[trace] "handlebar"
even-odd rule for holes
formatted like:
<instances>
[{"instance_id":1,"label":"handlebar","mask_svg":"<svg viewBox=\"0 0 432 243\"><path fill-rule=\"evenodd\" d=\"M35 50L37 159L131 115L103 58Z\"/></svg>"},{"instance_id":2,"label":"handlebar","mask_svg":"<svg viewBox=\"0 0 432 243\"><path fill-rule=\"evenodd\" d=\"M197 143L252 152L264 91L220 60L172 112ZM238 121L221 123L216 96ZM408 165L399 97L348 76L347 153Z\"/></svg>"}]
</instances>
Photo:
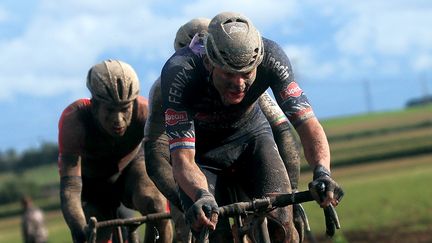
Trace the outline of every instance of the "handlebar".
<instances>
[{"instance_id":1,"label":"handlebar","mask_svg":"<svg viewBox=\"0 0 432 243\"><path fill-rule=\"evenodd\" d=\"M232 216L246 213L252 211L261 211L275 207L283 207L294 204L299 204L304 202L313 201L314 199L309 191L304 191L300 192L293 193L273 194L270 196L259 199L255 199L249 202L241 202L235 203L220 207L218 212L220 217L228 216Z\"/></svg>"},{"instance_id":2,"label":"handlebar","mask_svg":"<svg viewBox=\"0 0 432 243\"><path fill-rule=\"evenodd\" d=\"M283 207L294 204L298 204L311 201L314 201L314 199L311 192L309 191L304 191L292 193L271 194L268 196L263 198L257 199L247 202L240 202L227 205L218 208L219 217L226 217L238 215L245 214L249 212L256 212L268 210L272 209L276 207ZM330 204L328 207L324 208L324 212L326 225L326 232L328 236L333 236L335 232L335 229L340 229L340 222L336 211L334 207ZM316 189L322 200L325 194L325 185L318 184Z\"/></svg>"},{"instance_id":3,"label":"handlebar","mask_svg":"<svg viewBox=\"0 0 432 243\"><path fill-rule=\"evenodd\" d=\"M91 217L88 226L88 243L95 243L96 241L97 229L105 227L127 226L135 229L140 226L140 225L150 221L154 221L166 219L170 219L171 217L170 213L152 213L154 214L149 214L145 216L125 219L116 219L101 221L99 223L95 217Z\"/></svg>"}]
</instances>

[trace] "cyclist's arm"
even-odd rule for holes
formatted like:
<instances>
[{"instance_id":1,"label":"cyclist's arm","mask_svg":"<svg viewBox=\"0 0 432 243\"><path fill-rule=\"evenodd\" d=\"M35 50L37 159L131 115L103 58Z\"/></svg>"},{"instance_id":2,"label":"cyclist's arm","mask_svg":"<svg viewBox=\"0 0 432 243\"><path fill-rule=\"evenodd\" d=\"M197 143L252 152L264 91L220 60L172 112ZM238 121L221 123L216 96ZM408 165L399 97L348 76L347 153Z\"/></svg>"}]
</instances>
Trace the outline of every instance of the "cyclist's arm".
<instances>
[{"instance_id":1,"label":"cyclist's arm","mask_svg":"<svg viewBox=\"0 0 432 243\"><path fill-rule=\"evenodd\" d=\"M329 146L326 135L322 127L317 118L313 117L306 120L299 125L296 129L300 137L303 146L305 157L311 167L314 168L319 165L323 166L330 171L330 151Z\"/></svg>"},{"instance_id":2,"label":"cyclist's arm","mask_svg":"<svg viewBox=\"0 0 432 243\"><path fill-rule=\"evenodd\" d=\"M82 139L85 135L84 129L79 118L79 113L77 105L87 105L80 103L75 103L66 108L61 115L59 123L59 134L58 138L59 150L58 163L60 178L60 197L63 216L71 231L74 242L84 242L86 236L84 232L84 228L86 224L84 213L82 209L81 200L82 183L81 174L81 164L80 147L82 143Z\"/></svg>"},{"instance_id":3,"label":"cyclist's arm","mask_svg":"<svg viewBox=\"0 0 432 243\"><path fill-rule=\"evenodd\" d=\"M184 149L178 148L178 149L171 151L171 157L174 177L177 182L182 189L193 201L197 201L197 195L200 190L204 190L208 191L207 181L205 176L195 162L195 149Z\"/></svg>"},{"instance_id":4,"label":"cyclist's arm","mask_svg":"<svg viewBox=\"0 0 432 243\"><path fill-rule=\"evenodd\" d=\"M81 200L82 183L81 174L80 157L76 155L59 154L60 188L61 209L66 222L70 228L74 242L84 242L86 237L85 232L86 220L82 209Z\"/></svg>"},{"instance_id":5,"label":"cyclist's arm","mask_svg":"<svg viewBox=\"0 0 432 243\"><path fill-rule=\"evenodd\" d=\"M279 68L277 69L272 65L268 65L268 70L271 81L270 86L278 103L285 114L296 129L299 135L304 150L305 156L308 162L313 168L320 164L329 170L330 162L330 155L329 146L324 132L321 125L315 116L311 105L306 95L295 80L293 71L288 57L280 46L276 43L267 39L264 43L268 45L269 55L275 57L275 62L279 62Z\"/></svg>"},{"instance_id":6,"label":"cyclist's arm","mask_svg":"<svg viewBox=\"0 0 432 243\"><path fill-rule=\"evenodd\" d=\"M165 197L181 211L182 211L180 200L178 196L177 187L174 179L170 162L169 139L165 132L165 125L164 115L162 109L162 102L160 82L160 78L155 81L151 88L149 95L149 115L145 125L144 135L145 160L147 172L149 176L157 187Z\"/></svg>"}]
</instances>

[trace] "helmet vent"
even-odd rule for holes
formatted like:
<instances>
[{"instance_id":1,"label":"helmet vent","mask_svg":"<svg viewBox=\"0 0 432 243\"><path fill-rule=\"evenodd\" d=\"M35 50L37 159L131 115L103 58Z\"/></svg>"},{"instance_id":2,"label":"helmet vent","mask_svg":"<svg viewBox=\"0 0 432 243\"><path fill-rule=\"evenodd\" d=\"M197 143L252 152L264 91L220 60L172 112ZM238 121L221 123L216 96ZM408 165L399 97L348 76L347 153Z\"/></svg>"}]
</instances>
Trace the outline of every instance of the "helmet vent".
<instances>
[{"instance_id":1,"label":"helmet vent","mask_svg":"<svg viewBox=\"0 0 432 243\"><path fill-rule=\"evenodd\" d=\"M105 85L104 84L105 92L105 93L109 95L110 96L113 101L114 99L114 98L111 92L110 88ZM103 96L101 96L101 99L104 100Z\"/></svg>"},{"instance_id":2,"label":"helmet vent","mask_svg":"<svg viewBox=\"0 0 432 243\"><path fill-rule=\"evenodd\" d=\"M132 88L132 82L129 86L128 99L130 99L131 98L133 89Z\"/></svg>"},{"instance_id":3,"label":"helmet vent","mask_svg":"<svg viewBox=\"0 0 432 243\"><path fill-rule=\"evenodd\" d=\"M235 22L247 24L247 20L246 22L245 20L241 18L237 18L235 19L229 19L222 24L226 24L233 23Z\"/></svg>"},{"instance_id":4,"label":"helmet vent","mask_svg":"<svg viewBox=\"0 0 432 243\"><path fill-rule=\"evenodd\" d=\"M117 81L117 88L118 96L121 100L123 97L123 88L122 81L119 77L116 81Z\"/></svg>"}]
</instances>

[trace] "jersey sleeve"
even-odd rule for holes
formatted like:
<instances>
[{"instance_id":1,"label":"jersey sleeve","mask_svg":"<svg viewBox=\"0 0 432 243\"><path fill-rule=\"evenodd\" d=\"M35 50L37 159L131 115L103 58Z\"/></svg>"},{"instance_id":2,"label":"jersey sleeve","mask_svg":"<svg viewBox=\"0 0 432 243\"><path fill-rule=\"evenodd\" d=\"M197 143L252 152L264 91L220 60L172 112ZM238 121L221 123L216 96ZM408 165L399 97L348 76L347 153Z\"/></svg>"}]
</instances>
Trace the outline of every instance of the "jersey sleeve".
<instances>
[{"instance_id":1,"label":"jersey sleeve","mask_svg":"<svg viewBox=\"0 0 432 243\"><path fill-rule=\"evenodd\" d=\"M193 62L189 62L187 58L176 53L174 56L169 59L162 70L161 77L161 87L162 99L166 133L169 139L170 152L177 149L195 149L195 131L193 117L193 113L186 104L186 94L189 93L191 83L196 77Z\"/></svg>"},{"instance_id":2,"label":"jersey sleeve","mask_svg":"<svg viewBox=\"0 0 432 243\"><path fill-rule=\"evenodd\" d=\"M59 156L66 155L79 155L81 151L81 147L83 142L84 130L83 124L79 120L78 108L75 101L75 103L68 106L62 113L59 121L58 128L59 129L58 136Z\"/></svg>"},{"instance_id":3,"label":"jersey sleeve","mask_svg":"<svg viewBox=\"0 0 432 243\"><path fill-rule=\"evenodd\" d=\"M276 43L265 38L265 47L266 53L262 65L266 68L269 73L270 80L270 86L279 105L294 127L296 127L301 124L306 120L315 116L311 105L304 91L303 91L295 80L294 74L288 57L280 46Z\"/></svg>"}]
</instances>

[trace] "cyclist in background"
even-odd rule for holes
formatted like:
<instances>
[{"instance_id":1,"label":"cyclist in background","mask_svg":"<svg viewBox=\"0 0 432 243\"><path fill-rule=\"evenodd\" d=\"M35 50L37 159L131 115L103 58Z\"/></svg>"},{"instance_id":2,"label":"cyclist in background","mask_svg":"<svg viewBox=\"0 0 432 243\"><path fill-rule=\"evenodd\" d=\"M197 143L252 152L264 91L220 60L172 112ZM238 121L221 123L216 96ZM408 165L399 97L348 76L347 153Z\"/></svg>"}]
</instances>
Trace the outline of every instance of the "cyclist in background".
<instances>
[{"instance_id":1,"label":"cyclist in background","mask_svg":"<svg viewBox=\"0 0 432 243\"><path fill-rule=\"evenodd\" d=\"M165 63L161 75L161 94L165 116L166 131L168 138L174 178L180 188L181 203L187 210L186 216L195 235L205 228L216 229L218 203L224 205L224 196L218 193L221 186L219 179L240 184L250 198L258 198L274 192L286 193L292 191L288 175L271 132L271 127L257 104L258 99L268 88L272 89L278 103L295 128L301 139L306 159L314 170L313 183L324 182L328 193L321 206L337 205L343 191L330 175L330 155L328 143L323 129L313 112L307 97L295 81L288 57L276 43L261 36L249 19L238 13L224 12L214 17L209 25L208 34L204 40L192 40L190 47L179 50ZM274 210L269 217L269 230L274 242L298 242L299 238L292 220L292 206ZM222 231L217 234L210 234L210 239L221 236Z\"/></svg>"},{"instance_id":2,"label":"cyclist in background","mask_svg":"<svg viewBox=\"0 0 432 243\"><path fill-rule=\"evenodd\" d=\"M173 177L172 169L170 162L168 139L165 132L165 126L164 115L162 109L162 99L160 89L160 77L154 83L151 88L149 96L149 113L144 132L144 140L146 165L148 174L158 188L170 202L170 210L173 221L175 225L176 239L177 242L191 242L191 236L189 228L185 220L182 207L178 195L178 189ZM195 34L199 33L203 34L207 30L210 19L204 18L195 18L182 25L178 30L174 42L174 50L176 51L188 45Z\"/></svg>"},{"instance_id":3,"label":"cyclist in background","mask_svg":"<svg viewBox=\"0 0 432 243\"><path fill-rule=\"evenodd\" d=\"M33 204L33 200L28 196L24 196L21 200L22 210L23 208L22 219L21 218L22 227L23 243L46 243L48 240L48 231L45 224L44 214L42 210L38 207Z\"/></svg>"},{"instance_id":4,"label":"cyclist in background","mask_svg":"<svg viewBox=\"0 0 432 243\"><path fill-rule=\"evenodd\" d=\"M91 67L87 75L87 86L92 95L92 99L80 99L75 101L64 110L59 121L59 152L60 196L63 215L71 231L73 242L85 242L87 237L86 226L89 218L94 216L100 221L117 218L116 212L121 202L128 208L137 210L144 215L151 213L165 212L167 201L157 189L147 174L144 159L144 151L142 146L143 132L148 110L148 100L139 95L139 79L133 68L127 63L117 60L106 60ZM145 242L154 242L156 235L155 229L160 235L159 242L172 243L172 226L168 219L155 223L148 223L146 229ZM98 242L109 242L112 234L112 228L100 228L97 236Z\"/></svg>"}]
</instances>

